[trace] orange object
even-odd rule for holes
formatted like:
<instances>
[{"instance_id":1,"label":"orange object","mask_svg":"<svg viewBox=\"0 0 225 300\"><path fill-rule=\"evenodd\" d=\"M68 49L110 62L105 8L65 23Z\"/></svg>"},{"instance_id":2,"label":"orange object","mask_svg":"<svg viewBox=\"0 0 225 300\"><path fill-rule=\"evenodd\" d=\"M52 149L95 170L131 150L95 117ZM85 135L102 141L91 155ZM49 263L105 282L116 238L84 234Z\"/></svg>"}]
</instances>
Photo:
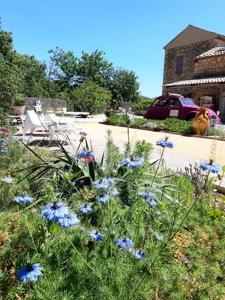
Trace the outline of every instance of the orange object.
<instances>
[{"instance_id":1,"label":"orange object","mask_svg":"<svg viewBox=\"0 0 225 300\"><path fill-rule=\"evenodd\" d=\"M192 126L195 131L198 135L204 135L207 131L210 124L210 120L207 109L203 107L200 107L200 109L196 116L195 117L192 122Z\"/></svg>"}]
</instances>

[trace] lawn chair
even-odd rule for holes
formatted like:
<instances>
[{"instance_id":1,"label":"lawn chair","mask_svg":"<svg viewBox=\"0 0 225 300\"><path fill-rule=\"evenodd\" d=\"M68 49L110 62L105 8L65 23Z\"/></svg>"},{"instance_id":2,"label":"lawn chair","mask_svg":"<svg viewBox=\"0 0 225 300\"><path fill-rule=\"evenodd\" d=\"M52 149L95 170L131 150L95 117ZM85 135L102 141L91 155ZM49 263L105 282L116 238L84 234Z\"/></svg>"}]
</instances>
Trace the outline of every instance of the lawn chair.
<instances>
[{"instance_id":1,"label":"lawn chair","mask_svg":"<svg viewBox=\"0 0 225 300\"><path fill-rule=\"evenodd\" d=\"M46 129L46 128L42 123L40 119L34 110L27 110L23 128L23 136L28 132L32 134L36 131L34 130L41 130L43 133Z\"/></svg>"}]
</instances>

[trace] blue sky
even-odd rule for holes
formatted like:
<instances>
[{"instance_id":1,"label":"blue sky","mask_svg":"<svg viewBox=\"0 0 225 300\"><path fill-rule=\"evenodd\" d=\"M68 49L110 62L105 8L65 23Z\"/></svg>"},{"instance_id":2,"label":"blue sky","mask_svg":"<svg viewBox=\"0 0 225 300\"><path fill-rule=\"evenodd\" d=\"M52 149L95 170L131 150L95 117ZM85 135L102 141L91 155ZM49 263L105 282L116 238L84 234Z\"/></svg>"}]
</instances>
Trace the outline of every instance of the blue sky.
<instances>
[{"instance_id":1,"label":"blue sky","mask_svg":"<svg viewBox=\"0 0 225 300\"><path fill-rule=\"evenodd\" d=\"M33 1L29 0L0 0L0 13L3 29L13 32L15 48L19 53L33 55L41 61L48 61L48 50L58 46L66 50L72 50L78 57L82 50L91 52L96 49L103 50L106 54L106 58L116 66L135 71L139 79L141 94L148 96L158 96L161 92L164 53L163 46L188 25L190 24L223 34L225 34L225 0L180 0L160 1L144 0L39 0Z\"/></svg>"}]
</instances>

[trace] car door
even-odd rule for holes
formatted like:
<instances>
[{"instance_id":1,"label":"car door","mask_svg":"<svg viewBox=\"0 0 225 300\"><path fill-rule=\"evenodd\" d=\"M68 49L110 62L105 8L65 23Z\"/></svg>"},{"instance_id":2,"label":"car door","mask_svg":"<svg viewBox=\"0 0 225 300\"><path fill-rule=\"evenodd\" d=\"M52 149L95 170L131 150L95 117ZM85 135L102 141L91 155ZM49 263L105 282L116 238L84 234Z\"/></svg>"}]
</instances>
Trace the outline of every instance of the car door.
<instances>
[{"instance_id":1,"label":"car door","mask_svg":"<svg viewBox=\"0 0 225 300\"><path fill-rule=\"evenodd\" d=\"M180 117L181 105L179 100L177 99L173 99L171 98L169 102L169 106L168 104L169 109L168 113L168 117L173 117L178 118Z\"/></svg>"},{"instance_id":2,"label":"car door","mask_svg":"<svg viewBox=\"0 0 225 300\"><path fill-rule=\"evenodd\" d=\"M168 99L157 99L152 105L149 110L148 112L148 116L149 118L158 119L163 119L167 118L169 113L169 109L168 105L169 101Z\"/></svg>"}]
</instances>

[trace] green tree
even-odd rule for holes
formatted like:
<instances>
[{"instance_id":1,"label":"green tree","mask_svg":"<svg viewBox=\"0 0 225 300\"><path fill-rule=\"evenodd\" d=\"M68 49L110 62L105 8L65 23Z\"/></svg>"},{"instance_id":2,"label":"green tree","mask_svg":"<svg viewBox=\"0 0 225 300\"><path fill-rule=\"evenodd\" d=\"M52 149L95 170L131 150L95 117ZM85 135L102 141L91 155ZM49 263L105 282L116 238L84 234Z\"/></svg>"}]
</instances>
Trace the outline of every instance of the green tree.
<instances>
[{"instance_id":1,"label":"green tree","mask_svg":"<svg viewBox=\"0 0 225 300\"><path fill-rule=\"evenodd\" d=\"M55 87L57 90L57 92L61 92L66 89L68 89L72 90L73 87L79 83L78 72L78 60L76 56L75 56L73 52L69 51L66 52L61 49L57 47L53 50L49 50L50 58L50 63L47 72L47 76L48 80L52 83L54 82L55 83ZM58 85L58 90L57 88Z\"/></svg>"},{"instance_id":2,"label":"green tree","mask_svg":"<svg viewBox=\"0 0 225 300\"><path fill-rule=\"evenodd\" d=\"M100 112L106 108L111 99L111 94L109 91L90 81L86 81L78 87L71 92L70 101L73 106L74 110L85 111L87 111L91 113L96 113Z\"/></svg>"},{"instance_id":3,"label":"green tree","mask_svg":"<svg viewBox=\"0 0 225 300\"><path fill-rule=\"evenodd\" d=\"M0 104L1 108L5 111L9 111L12 105L14 99L19 90L18 91L19 82L19 78L18 74L14 68L13 69L12 64L6 61L1 53L0 54Z\"/></svg>"},{"instance_id":4,"label":"green tree","mask_svg":"<svg viewBox=\"0 0 225 300\"><path fill-rule=\"evenodd\" d=\"M5 31L1 29L0 30L0 52L5 60L8 61L12 61L14 52L13 49L13 42L12 33Z\"/></svg>"},{"instance_id":5,"label":"green tree","mask_svg":"<svg viewBox=\"0 0 225 300\"><path fill-rule=\"evenodd\" d=\"M45 71L45 65L40 63L38 60L36 60L34 56L23 55L15 54L14 61L14 65L20 77L20 93L25 95L26 96L34 96L39 97L44 96L47 83L47 81Z\"/></svg>"},{"instance_id":6,"label":"green tree","mask_svg":"<svg viewBox=\"0 0 225 300\"><path fill-rule=\"evenodd\" d=\"M0 30L0 103L1 107L4 111L8 111L11 108L13 100L15 96L19 91L20 77L14 64L15 51L13 49L12 38L12 34L1 29Z\"/></svg>"},{"instance_id":7,"label":"green tree","mask_svg":"<svg viewBox=\"0 0 225 300\"><path fill-rule=\"evenodd\" d=\"M78 74L80 82L85 82L83 81L89 80L103 87L105 87L112 71L113 70L112 65L112 63L109 63L104 57L104 52L97 50L90 54L83 52L81 58L79 59L78 66Z\"/></svg>"},{"instance_id":8,"label":"green tree","mask_svg":"<svg viewBox=\"0 0 225 300\"><path fill-rule=\"evenodd\" d=\"M133 71L129 71L121 69L118 69L113 71L107 85L108 89L111 91L112 97L111 106L116 107L118 107L125 102L134 102L138 101L139 97L139 84L137 80L137 77Z\"/></svg>"},{"instance_id":9,"label":"green tree","mask_svg":"<svg viewBox=\"0 0 225 300\"><path fill-rule=\"evenodd\" d=\"M88 80L89 80L105 88L105 86L112 70L112 64L107 61L104 57L104 53L97 50L90 54L83 52L81 58L76 57L73 52L69 51L66 52L56 46L56 49L49 51L50 57L50 61L49 66L47 72L47 77L50 82L55 82L61 89L68 89L70 90Z\"/></svg>"}]
</instances>

